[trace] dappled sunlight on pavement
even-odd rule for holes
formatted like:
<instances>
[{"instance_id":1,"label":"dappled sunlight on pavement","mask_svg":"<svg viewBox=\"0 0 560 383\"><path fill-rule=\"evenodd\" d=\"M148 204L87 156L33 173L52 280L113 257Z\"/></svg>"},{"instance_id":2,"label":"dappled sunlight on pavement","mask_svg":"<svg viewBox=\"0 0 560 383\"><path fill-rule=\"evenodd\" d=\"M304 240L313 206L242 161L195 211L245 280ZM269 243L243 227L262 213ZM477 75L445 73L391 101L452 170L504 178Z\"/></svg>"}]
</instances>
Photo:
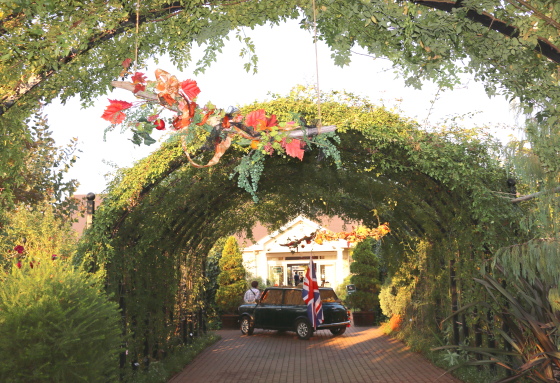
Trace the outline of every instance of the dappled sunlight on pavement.
<instances>
[{"instance_id":1,"label":"dappled sunlight on pavement","mask_svg":"<svg viewBox=\"0 0 560 383\"><path fill-rule=\"evenodd\" d=\"M343 336L333 337L327 329L319 331L308 341L300 341L294 332L281 332L265 330L256 330L253 336L243 336L239 330L221 330L217 332L223 338L202 353L180 373L175 376L169 383L235 383L239 382L288 383L368 383L372 382L389 383L459 383L461 382L433 365L420 355L409 350L402 342L385 336L378 327L350 327Z\"/></svg>"}]
</instances>

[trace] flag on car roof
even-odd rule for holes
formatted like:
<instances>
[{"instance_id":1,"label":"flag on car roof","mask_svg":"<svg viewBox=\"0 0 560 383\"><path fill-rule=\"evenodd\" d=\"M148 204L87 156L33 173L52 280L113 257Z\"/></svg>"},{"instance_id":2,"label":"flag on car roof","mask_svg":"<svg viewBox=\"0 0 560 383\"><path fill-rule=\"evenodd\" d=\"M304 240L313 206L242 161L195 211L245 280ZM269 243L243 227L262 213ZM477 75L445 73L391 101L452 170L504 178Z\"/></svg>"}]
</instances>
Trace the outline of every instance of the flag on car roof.
<instances>
[{"instance_id":1,"label":"flag on car roof","mask_svg":"<svg viewBox=\"0 0 560 383\"><path fill-rule=\"evenodd\" d=\"M312 256L310 256L309 266L304 277L302 293L305 302L307 306L307 311L308 317L314 329L317 329L318 324L323 323L323 315L322 304L320 296L319 287L317 283L316 272L316 266L313 262Z\"/></svg>"}]
</instances>

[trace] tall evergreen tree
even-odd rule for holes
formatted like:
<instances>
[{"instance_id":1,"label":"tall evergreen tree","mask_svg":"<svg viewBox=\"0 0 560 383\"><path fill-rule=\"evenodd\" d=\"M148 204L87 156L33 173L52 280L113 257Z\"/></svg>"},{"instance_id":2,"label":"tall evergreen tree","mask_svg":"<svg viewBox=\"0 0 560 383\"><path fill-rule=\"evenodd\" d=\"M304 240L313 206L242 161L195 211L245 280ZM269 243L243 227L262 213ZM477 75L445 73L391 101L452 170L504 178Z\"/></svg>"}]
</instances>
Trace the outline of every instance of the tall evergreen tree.
<instances>
[{"instance_id":1,"label":"tall evergreen tree","mask_svg":"<svg viewBox=\"0 0 560 383\"><path fill-rule=\"evenodd\" d=\"M242 302L243 295L247 287L246 278L246 271L243 265L241 252L239 246L235 237L231 236L226 241L219 264L221 271L218 277L218 281L219 287L216 293L216 303L219 309L225 313L234 313L239 304Z\"/></svg>"}]
</instances>

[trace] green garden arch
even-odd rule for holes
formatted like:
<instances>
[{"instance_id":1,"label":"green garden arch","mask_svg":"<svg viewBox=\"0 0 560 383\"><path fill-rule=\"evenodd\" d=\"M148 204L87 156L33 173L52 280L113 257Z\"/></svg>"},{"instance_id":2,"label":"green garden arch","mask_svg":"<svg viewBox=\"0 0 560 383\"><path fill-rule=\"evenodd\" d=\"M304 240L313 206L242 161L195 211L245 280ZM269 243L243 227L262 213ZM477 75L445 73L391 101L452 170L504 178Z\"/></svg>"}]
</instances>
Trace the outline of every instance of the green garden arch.
<instances>
[{"instance_id":1,"label":"green garden arch","mask_svg":"<svg viewBox=\"0 0 560 383\"><path fill-rule=\"evenodd\" d=\"M107 270L108 289L121 304L126 332L133 335L126 342L130 359L159 358L180 341L181 325L187 312L204 309L203 289L204 261L213 244L221 237L242 231L248 232L257 221L275 228L299 214L315 217L321 215L336 215L374 227L380 222L389 222L392 233L384 239L383 252L389 276L399 274L402 265L409 265L405 277L416 286L417 296L429 306L440 305L439 315L432 309L421 325L434 327L439 318L457 309L458 302L467 303L474 286L469 282L476 268L482 268L495 250L507 243L514 235L519 209L499 194L508 192L507 175L490 149L490 143L464 131L429 133L385 110L377 110L383 117L368 125L354 119L362 106L342 106L345 121L338 121L342 165L339 169L319 151L306 153L304 160L269 157L259 181L258 203L254 203L250 194L238 187L230 177L243 152L232 150L224 155L219 166L206 169L196 169L190 166L178 143L171 141L130 169L124 170L109 188L109 193L96 215L95 226L85 234L81 251L96 266ZM285 108L309 114L305 101L280 99L267 104L267 110L278 114ZM450 342L457 342L460 335L456 324ZM461 284L461 296L457 295L457 279ZM419 243L424 249L420 258Z\"/></svg>"}]
</instances>

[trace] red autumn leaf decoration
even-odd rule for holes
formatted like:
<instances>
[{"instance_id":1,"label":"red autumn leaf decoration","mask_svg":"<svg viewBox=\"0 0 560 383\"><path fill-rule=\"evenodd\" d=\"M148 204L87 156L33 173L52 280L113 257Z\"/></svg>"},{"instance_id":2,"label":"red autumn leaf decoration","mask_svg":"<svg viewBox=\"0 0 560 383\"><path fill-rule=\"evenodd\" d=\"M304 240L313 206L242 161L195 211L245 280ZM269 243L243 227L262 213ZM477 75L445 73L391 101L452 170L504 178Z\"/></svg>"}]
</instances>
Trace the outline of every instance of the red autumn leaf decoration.
<instances>
[{"instance_id":1,"label":"red autumn leaf decoration","mask_svg":"<svg viewBox=\"0 0 560 383\"><path fill-rule=\"evenodd\" d=\"M130 58L128 58L124 60L123 61L121 64L124 70L127 70L130 66L132 62L132 59Z\"/></svg>"},{"instance_id":2,"label":"red autumn leaf decoration","mask_svg":"<svg viewBox=\"0 0 560 383\"><path fill-rule=\"evenodd\" d=\"M139 83L141 84L145 84L146 82L146 77L143 73L139 72L136 72L131 78L132 82L135 84Z\"/></svg>"},{"instance_id":3,"label":"red autumn leaf decoration","mask_svg":"<svg viewBox=\"0 0 560 383\"><path fill-rule=\"evenodd\" d=\"M246 116L245 123L247 126L256 128L260 121L266 119L265 113L265 109L260 109L251 112Z\"/></svg>"},{"instance_id":4,"label":"red autumn leaf decoration","mask_svg":"<svg viewBox=\"0 0 560 383\"><path fill-rule=\"evenodd\" d=\"M194 100L198 95L201 91L198 86L196 81L188 79L180 83L181 88L184 93L189 100Z\"/></svg>"},{"instance_id":5,"label":"red autumn leaf decoration","mask_svg":"<svg viewBox=\"0 0 560 383\"><path fill-rule=\"evenodd\" d=\"M115 100L109 100L110 104L105 110L102 116L102 118L107 120L114 124L118 124L123 122L126 116L122 111L129 108L134 104L125 101Z\"/></svg>"},{"instance_id":6,"label":"red autumn leaf decoration","mask_svg":"<svg viewBox=\"0 0 560 383\"><path fill-rule=\"evenodd\" d=\"M297 139L292 139L288 144L284 138L281 143L284 148L285 148L286 152L289 156L303 160L304 152L305 142L302 141Z\"/></svg>"},{"instance_id":7,"label":"red autumn leaf decoration","mask_svg":"<svg viewBox=\"0 0 560 383\"><path fill-rule=\"evenodd\" d=\"M257 130L270 130L270 128L276 126L278 123L275 115L271 115L271 117L267 118L264 109L260 109L249 113L246 118L245 123L246 125L254 128Z\"/></svg>"},{"instance_id":8,"label":"red autumn leaf decoration","mask_svg":"<svg viewBox=\"0 0 560 383\"><path fill-rule=\"evenodd\" d=\"M135 86L133 93L136 93L140 91L144 91L146 89L145 84L146 82L146 78L144 74L140 72L136 72L131 78L132 81Z\"/></svg>"}]
</instances>

